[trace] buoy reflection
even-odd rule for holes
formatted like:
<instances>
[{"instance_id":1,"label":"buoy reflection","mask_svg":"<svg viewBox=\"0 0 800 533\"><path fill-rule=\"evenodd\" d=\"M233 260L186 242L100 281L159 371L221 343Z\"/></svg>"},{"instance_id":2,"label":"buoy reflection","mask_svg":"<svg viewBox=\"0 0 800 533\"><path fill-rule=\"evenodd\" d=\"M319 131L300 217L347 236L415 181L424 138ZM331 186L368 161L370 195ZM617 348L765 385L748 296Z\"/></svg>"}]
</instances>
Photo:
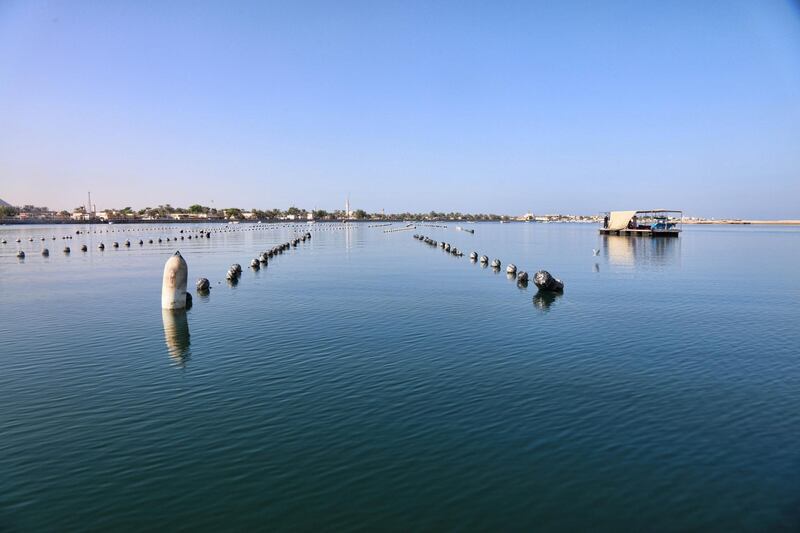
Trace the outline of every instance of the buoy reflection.
<instances>
[{"instance_id":1,"label":"buoy reflection","mask_svg":"<svg viewBox=\"0 0 800 533\"><path fill-rule=\"evenodd\" d=\"M558 299L562 297L562 294L557 292L539 290L533 297L533 305L540 311L545 312L549 311L552 305L556 303Z\"/></svg>"},{"instance_id":2,"label":"buoy reflection","mask_svg":"<svg viewBox=\"0 0 800 533\"><path fill-rule=\"evenodd\" d=\"M162 309L162 317L165 337L165 341L169 356L180 366L185 366L190 354L190 336L187 315L186 311L182 309L176 310Z\"/></svg>"}]
</instances>

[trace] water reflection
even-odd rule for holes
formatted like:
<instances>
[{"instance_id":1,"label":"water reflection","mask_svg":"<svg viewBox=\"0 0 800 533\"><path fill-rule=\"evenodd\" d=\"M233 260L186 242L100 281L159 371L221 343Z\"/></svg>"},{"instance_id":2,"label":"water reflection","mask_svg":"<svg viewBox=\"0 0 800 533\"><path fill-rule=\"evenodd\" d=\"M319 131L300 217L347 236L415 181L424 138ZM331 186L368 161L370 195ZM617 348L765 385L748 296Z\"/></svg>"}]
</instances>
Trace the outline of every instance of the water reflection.
<instances>
[{"instance_id":1,"label":"water reflection","mask_svg":"<svg viewBox=\"0 0 800 533\"><path fill-rule=\"evenodd\" d=\"M543 291L539 290L533 297L533 305L540 311L545 312L549 311L552 305L556 303L562 297L561 293L549 291Z\"/></svg>"},{"instance_id":2,"label":"water reflection","mask_svg":"<svg viewBox=\"0 0 800 533\"><path fill-rule=\"evenodd\" d=\"M609 235L602 235L603 253L608 257L610 263L619 266L649 265L664 266L677 263L680 257L680 238L670 237L640 237Z\"/></svg>"},{"instance_id":3,"label":"water reflection","mask_svg":"<svg viewBox=\"0 0 800 533\"><path fill-rule=\"evenodd\" d=\"M162 309L162 318L165 337L165 341L169 355L179 366L184 366L189 358L190 335L186 310L172 310Z\"/></svg>"}]
</instances>

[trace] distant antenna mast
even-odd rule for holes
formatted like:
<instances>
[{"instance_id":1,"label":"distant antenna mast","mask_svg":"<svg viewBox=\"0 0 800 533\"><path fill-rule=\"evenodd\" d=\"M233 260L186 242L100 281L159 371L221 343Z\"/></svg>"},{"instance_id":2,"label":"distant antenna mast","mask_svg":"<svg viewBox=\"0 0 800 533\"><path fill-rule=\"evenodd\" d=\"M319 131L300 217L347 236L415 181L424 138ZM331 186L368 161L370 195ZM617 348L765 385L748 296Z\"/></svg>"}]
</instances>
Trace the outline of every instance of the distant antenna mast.
<instances>
[{"instance_id":1,"label":"distant antenna mast","mask_svg":"<svg viewBox=\"0 0 800 533\"><path fill-rule=\"evenodd\" d=\"M88 216L91 221L92 204L91 199L91 193L89 190L88 195L88 202L86 211L87 211L86 215Z\"/></svg>"}]
</instances>

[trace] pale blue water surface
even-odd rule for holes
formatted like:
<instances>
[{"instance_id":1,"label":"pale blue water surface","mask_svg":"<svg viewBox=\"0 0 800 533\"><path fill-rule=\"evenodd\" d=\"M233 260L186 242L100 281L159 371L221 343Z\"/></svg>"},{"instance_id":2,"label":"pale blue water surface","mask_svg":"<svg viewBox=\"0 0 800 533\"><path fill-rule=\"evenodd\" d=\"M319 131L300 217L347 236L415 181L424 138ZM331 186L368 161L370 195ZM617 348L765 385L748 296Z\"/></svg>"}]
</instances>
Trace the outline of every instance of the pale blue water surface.
<instances>
[{"instance_id":1,"label":"pale blue water surface","mask_svg":"<svg viewBox=\"0 0 800 533\"><path fill-rule=\"evenodd\" d=\"M93 226L97 234L75 235L83 226L0 226L0 325L0 531L279 530L633 530L798 531L800 517L800 227L687 227L679 239L600 237L595 226L564 224L470 224L474 235L449 227L383 232L404 227L239 225L220 233L221 225L208 225L212 238L147 244L148 238L173 238L200 226ZM160 286L164 262L177 248L187 258L191 289L197 276L209 277L214 288L184 315L161 315ZM534 285L521 289L504 272L509 261L532 273L545 268L567 283L563 296L538 298ZM412 239L414 232L504 261L501 274ZM254 272L246 267L258 253L309 229L314 236ZM240 284L232 288L223 279L228 266L236 261L245 268ZM130 237L132 247L111 248Z\"/></svg>"}]
</instances>

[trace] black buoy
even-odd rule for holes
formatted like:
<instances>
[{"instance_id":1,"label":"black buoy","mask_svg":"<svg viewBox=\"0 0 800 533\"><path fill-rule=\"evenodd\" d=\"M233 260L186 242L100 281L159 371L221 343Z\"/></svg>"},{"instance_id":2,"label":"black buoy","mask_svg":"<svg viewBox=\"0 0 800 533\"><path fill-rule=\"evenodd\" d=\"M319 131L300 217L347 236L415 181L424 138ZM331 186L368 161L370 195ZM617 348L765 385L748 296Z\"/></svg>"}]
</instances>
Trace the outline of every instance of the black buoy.
<instances>
[{"instance_id":1,"label":"black buoy","mask_svg":"<svg viewBox=\"0 0 800 533\"><path fill-rule=\"evenodd\" d=\"M196 284L196 288L198 292L206 292L210 290L210 283L208 279L206 278L199 278Z\"/></svg>"},{"instance_id":2,"label":"black buoy","mask_svg":"<svg viewBox=\"0 0 800 533\"><path fill-rule=\"evenodd\" d=\"M70 247L69 248L68 246L64 248L63 251L64 254L69 254L71 252Z\"/></svg>"},{"instance_id":3,"label":"black buoy","mask_svg":"<svg viewBox=\"0 0 800 533\"><path fill-rule=\"evenodd\" d=\"M548 272L544 270L539 270L534 276L533 281L539 290L553 292L563 292L564 286L562 281L554 277Z\"/></svg>"},{"instance_id":4,"label":"black buoy","mask_svg":"<svg viewBox=\"0 0 800 533\"><path fill-rule=\"evenodd\" d=\"M46 257L49 256L49 250L46 248L44 248L41 253L42 255Z\"/></svg>"},{"instance_id":5,"label":"black buoy","mask_svg":"<svg viewBox=\"0 0 800 533\"><path fill-rule=\"evenodd\" d=\"M17 252L16 257L20 259L24 259L25 257L25 252L21 250Z\"/></svg>"}]
</instances>

